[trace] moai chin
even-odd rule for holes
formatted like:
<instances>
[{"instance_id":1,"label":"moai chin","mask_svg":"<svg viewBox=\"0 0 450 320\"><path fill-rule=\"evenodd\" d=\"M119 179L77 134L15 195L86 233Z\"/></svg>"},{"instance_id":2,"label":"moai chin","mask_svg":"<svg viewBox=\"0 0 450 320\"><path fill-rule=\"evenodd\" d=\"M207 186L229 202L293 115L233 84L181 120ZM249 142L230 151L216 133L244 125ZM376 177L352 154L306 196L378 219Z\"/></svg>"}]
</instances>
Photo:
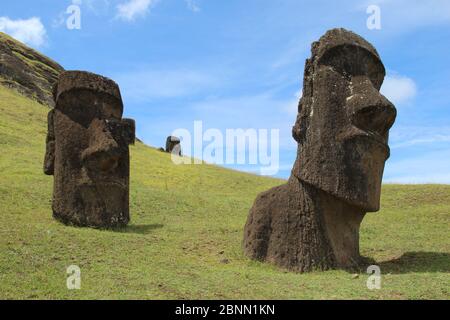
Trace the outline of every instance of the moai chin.
<instances>
[{"instance_id":1,"label":"moai chin","mask_svg":"<svg viewBox=\"0 0 450 320\"><path fill-rule=\"evenodd\" d=\"M55 108L50 111L48 117L48 129L44 170L45 174L54 176L54 183L52 209L54 217L65 224L103 228L125 226L129 221L129 173L130 169L129 152L129 144L133 144L135 139L135 125L134 120L122 118L123 105L118 85L112 80L91 73L78 71L68 71L61 74L54 88Z\"/></svg>"},{"instance_id":2,"label":"moai chin","mask_svg":"<svg viewBox=\"0 0 450 320\"><path fill-rule=\"evenodd\" d=\"M366 212L379 211L381 184L385 161L389 158L388 133L396 118L396 108L379 92L385 75L385 69L375 48L361 37L345 29L332 29L312 45L312 56L306 61L303 88L303 96L299 103L297 119L293 129L293 136L298 144L297 158L287 183L259 194L250 211L244 232L244 252L252 259L270 262L293 271L302 272L335 268L354 268L363 262L359 252L359 226Z\"/></svg>"}]
</instances>

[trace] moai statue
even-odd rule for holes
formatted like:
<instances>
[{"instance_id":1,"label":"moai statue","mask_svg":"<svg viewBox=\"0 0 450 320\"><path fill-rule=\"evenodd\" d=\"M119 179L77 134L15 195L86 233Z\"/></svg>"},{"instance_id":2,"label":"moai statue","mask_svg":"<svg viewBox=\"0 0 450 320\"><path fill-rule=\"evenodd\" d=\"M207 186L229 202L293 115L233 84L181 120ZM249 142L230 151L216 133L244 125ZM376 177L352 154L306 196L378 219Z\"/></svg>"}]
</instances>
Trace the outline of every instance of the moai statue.
<instances>
[{"instance_id":1,"label":"moai statue","mask_svg":"<svg viewBox=\"0 0 450 320\"><path fill-rule=\"evenodd\" d=\"M55 108L50 111L48 117L48 131L44 170L45 174L54 176L53 203L52 202L53 216L65 224L103 228L125 226L129 221L129 173L130 169L129 144L133 144L135 139L135 122L130 119L122 119L123 105L118 85L112 80L87 72L69 71L61 74L54 88Z\"/></svg>"},{"instance_id":2,"label":"moai statue","mask_svg":"<svg viewBox=\"0 0 450 320\"><path fill-rule=\"evenodd\" d=\"M296 272L341 268L350 269L358 266L364 261L359 254L359 226L366 212L379 211L381 185L384 165L390 154L388 143L388 132L396 117L396 108L379 92L385 75L385 69L375 48L361 37L345 29L332 29L312 45L312 56L306 61L302 97L299 103L297 119L293 131L293 137L298 143L297 158L287 183L259 194L250 211L244 232L244 252L252 259L269 262Z\"/></svg>"},{"instance_id":3,"label":"moai statue","mask_svg":"<svg viewBox=\"0 0 450 320\"><path fill-rule=\"evenodd\" d=\"M166 140L166 146L165 151L169 153L171 153L176 152L174 153L180 156L182 155L181 148L181 142L179 138L174 136L168 136Z\"/></svg>"}]
</instances>

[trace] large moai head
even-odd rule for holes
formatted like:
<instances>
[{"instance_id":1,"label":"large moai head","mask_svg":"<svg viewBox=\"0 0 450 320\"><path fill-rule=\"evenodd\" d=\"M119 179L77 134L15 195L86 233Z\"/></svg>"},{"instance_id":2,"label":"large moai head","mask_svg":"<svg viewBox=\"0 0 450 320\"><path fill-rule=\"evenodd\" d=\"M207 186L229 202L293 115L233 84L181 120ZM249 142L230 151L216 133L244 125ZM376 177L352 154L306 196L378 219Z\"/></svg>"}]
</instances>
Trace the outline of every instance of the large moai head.
<instances>
[{"instance_id":1,"label":"large moai head","mask_svg":"<svg viewBox=\"0 0 450 320\"><path fill-rule=\"evenodd\" d=\"M298 156L292 174L301 180L366 211L377 211L379 206L381 183L385 162L389 156L388 132L396 117L396 108L379 92L386 72L375 48L361 37L344 29L332 29L312 45L312 57L306 61L303 89L303 96L299 104L297 120L293 130L293 136L298 143Z\"/></svg>"},{"instance_id":2,"label":"large moai head","mask_svg":"<svg viewBox=\"0 0 450 320\"><path fill-rule=\"evenodd\" d=\"M49 175L54 175L53 214L55 218L67 224L96 227L112 227L126 225L129 221L129 145L135 142L135 127L134 120L122 119L123 105L118 85L112 80L87 72L69 71L61 74L54 90L55 108L49 112L48 121L47 149L44 165L44 172Z\"/></svg>"}]
</instances>

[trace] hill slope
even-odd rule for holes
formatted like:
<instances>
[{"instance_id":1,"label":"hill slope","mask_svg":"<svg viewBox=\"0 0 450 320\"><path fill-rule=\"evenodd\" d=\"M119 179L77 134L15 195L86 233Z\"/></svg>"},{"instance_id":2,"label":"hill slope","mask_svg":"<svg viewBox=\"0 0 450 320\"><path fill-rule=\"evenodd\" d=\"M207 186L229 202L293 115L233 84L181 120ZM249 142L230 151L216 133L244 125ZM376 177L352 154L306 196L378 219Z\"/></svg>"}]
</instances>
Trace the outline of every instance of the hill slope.
<instances>
[{"instance_id":1,"label":"hill slope","mask_svg":"<svg viewBox=\"0 0 450 320\"><path fill-rule=\"evenodd\" d=\"M372 291L367 289L365 272L358 279L343 271L303 274L292 274L268 265L251 261L244 257L241 250L242 232L248 211L258 193L283 182L208 165L174 166L169 155L139 143L131 148L131 225L123 230L105 231L67 227L54 221L51 216L52 177L45 176L42 171L45 143L47 104L51 105L51 87L62 67L35 51L0 33L0 170L0 298L97 298L141 299L254 298L268 299L327 298L450 298L448 279L450 264L450 245L448 236L450 220L450 186L439 185L383 186L381 213L369 215L364 219L361 232L361 253L378 260L383 275L382 290ZM82 290L69 291L66 287L66 270L71 264L81 267Z\"/></svg>"},{"instance_id":2,"label":"hill slope","mask_svg":"<svg viewBox=\"0 0 450 320\"><path fill-rule=\"evenodd\" d=\"M7 87L13 88L25 95L36 100L41 103L49 105L53 105L52 94L52 87L58 76L64 69L54 61L1 32L0 33L0 83Z\"/></svg>"},{"instance_id":3,"label":"hill slope","mask_svg":"<svg viewBox=\"0 0 450 320\"><path fill-rule=\"evenodd\" d=\"M121 299L198 298L288 298L450 298L448 276L450 265L450 246L448 236L450 217L450 186L438 185L387 185L383 187L382 210L376 214L369 214L364 220L361 232L361 249L363 254L378 260L384 277L381 290L369 291L366 286L367 275L363 272L358 279L343 271L303 274L287 273L270 265L253 262L244 257L241 250L242 229L249 209L257 193L283 182L206 165L174 166L168 155L139 143L131 149L131 207L132 223L128 228L117 231L104 231L67 227L52 220L50 203L52 188L52 177L45 176L42 172L46 126L46 107L0 85L0 144L2 151L0 159L0 202L1 212L0 235L0 298L117 298ZM66 287L66 268L71 264L79 265L82 273L82 289L70 291Z\"/></svg>"}]
</instances>

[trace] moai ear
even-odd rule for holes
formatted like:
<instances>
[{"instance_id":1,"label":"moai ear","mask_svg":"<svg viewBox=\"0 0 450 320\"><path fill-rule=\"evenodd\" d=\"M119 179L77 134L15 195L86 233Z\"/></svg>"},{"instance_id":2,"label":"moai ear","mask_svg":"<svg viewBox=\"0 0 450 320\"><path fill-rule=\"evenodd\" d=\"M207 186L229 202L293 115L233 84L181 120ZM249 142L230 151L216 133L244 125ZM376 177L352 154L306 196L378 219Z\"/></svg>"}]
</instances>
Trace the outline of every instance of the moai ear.
<instances>
[{"instance_id":1,"label":"moai ear","mask_svg":"<svg viewBox=\"0 0 450 320\"><path fill-rule=\"evenodd\" d=\"M126 145L135 144L135 120L125 118L120 120L114 119L110 119L106 120L106 122L108 129L113 135L116 139L120 137L120 144L126 143Z\"/></svg>"},{"instance_id":2,"label":"moai ear","mask_svg":"<svg viewBox=\"0 0 450 320\"><path fill-rule=\"evenodd\" d=\"M48 129L46 141L46 150L44 162L44 173L47 175L53 175L54 173L55 151L55 145L54 122L54 109L52 109L48 114Z\"/></svg>"},{"instance_id":3,"label":"moai ear","mask_svg":"<svg viewBox=\"0 0 450 320\"><path fill-rule=\"evenodd\" d=\"M125 139L128 144L130 144L134 145L135 141L135 120L126 118L124 118L122 119L123 127L123 132Z\"/></svg>"}]
</instances>

